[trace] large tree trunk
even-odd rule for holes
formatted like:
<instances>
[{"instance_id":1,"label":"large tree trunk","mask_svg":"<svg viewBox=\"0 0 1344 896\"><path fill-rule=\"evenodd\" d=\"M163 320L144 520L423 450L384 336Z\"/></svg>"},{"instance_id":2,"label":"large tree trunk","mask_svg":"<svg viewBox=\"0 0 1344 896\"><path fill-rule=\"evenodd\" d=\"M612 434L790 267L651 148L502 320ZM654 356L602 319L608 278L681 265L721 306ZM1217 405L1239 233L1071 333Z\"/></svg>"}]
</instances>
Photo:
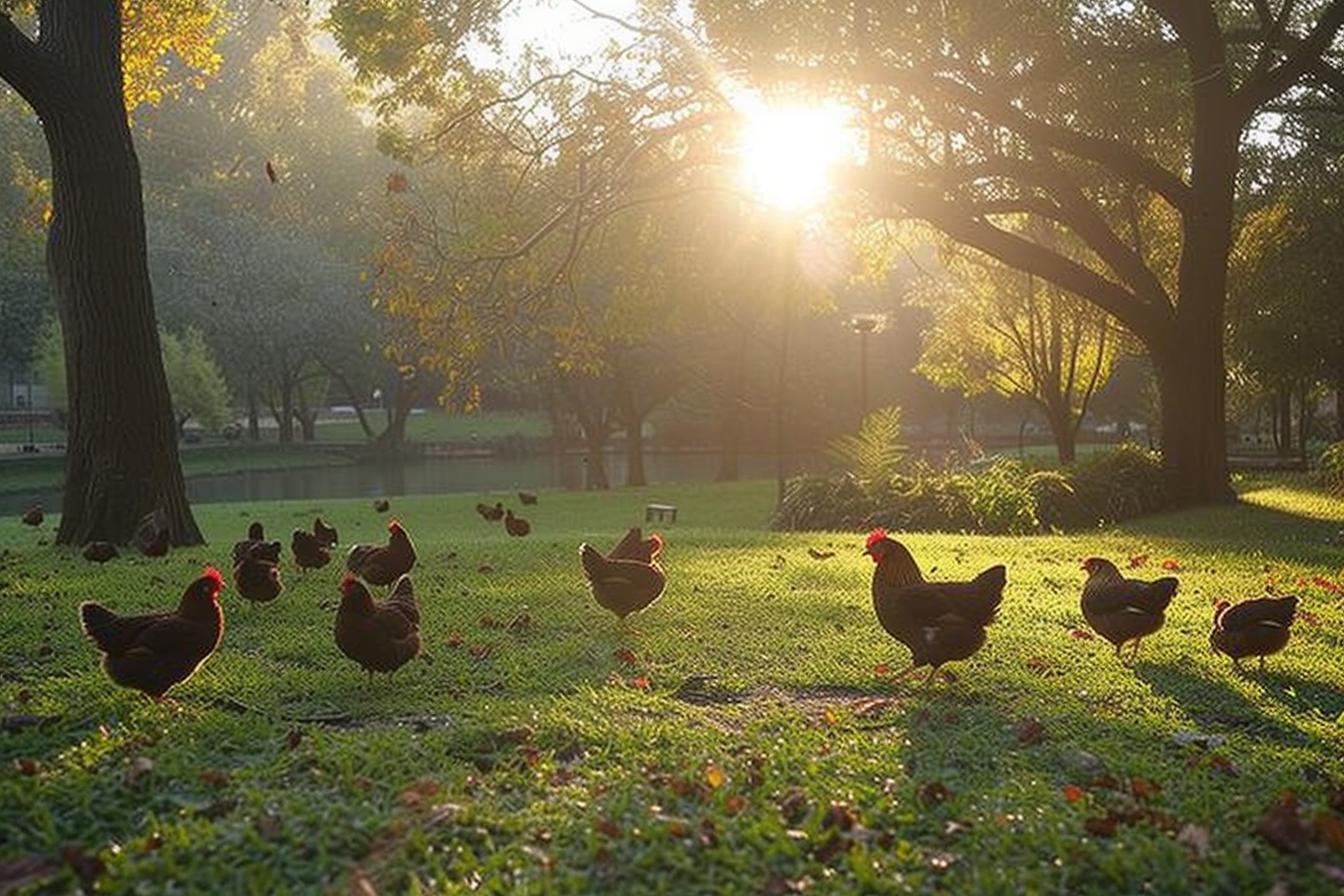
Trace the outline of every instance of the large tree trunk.
<instances>
[{"instance_id":1,"label":"large tree trunk","mask_svg":"<svg viewBox=\"0 0 1344 896\"><path fill-rule=\"evenodd\" d=\"M585 459L585 487L590 490L606 490L610 488L605 466L605 449L608 438L608 433L605 425L583 426L586 450Z\"/></svg>"},{"instance_id":2,"label":"large tree trunk","mask_svg":"<svg viewBox=\"0 0 1344 896\"><path fill-rule=\"evenodd\" d=\"M374 441L372 450L375 455L386 458L400 457L406 438L406 425L416 398L416 389L412 384L399 377L390 387L391 400L386 409L386 426Z\"/></svg>"},{"instance_id":3,"label":"large tree trunk","mask_svg":"<svg viewBox=\"0 0 1344 896\"><path fill-rule=\"evenodd\" d=\"M1047 408L1046 413L1056 447L1059 462L1063 465L1072 465L1076 459L1076 437L1077 431L1072 419L1072 414L1066 406L1065 407Z\"/></svg>"},{"instance_id":4,"label":"large tree trunk","mask_svg":"<svg viewBox=\"0 0 1344 896\"><path fill-rule=\"evenodd\" d=\"M1198 338L1197 331L1190 330L1180 346L1153 355L1161 402L1161 445L1163 464L1168 480L1168 495L1175 504L1189 504L1230 498L1224 417L1225 373L1220 325L1217 337Z\"/></svg>"},{"instance_id":5,"label":"large tree trunk","mask_svg":"<svg viewBox=\"0 0 1344 896\"><path fill-rule=\"evenodd\" d=\"M202 543L202 537L189 508L178 453L175 422L163 367L148 272L139 165L126 116L122 94L119 4L111 0L48 0L42 6L42 44L60 62L66 77L39 110L51 158L53 211L46 256L63 330L69 407L65 492L57 543L79 545L91 540L126 541L140 518L157 508L166 514L172 542L181 545Z\"/></svg>"},{"instance_id":6,"label":"large tree trunk","mask_svg":"<svg viewBox=\"0 0 1344 896\"><path fill-rule=\"evenodd\" d=\"M636 418L627 418L625 423L627 462L627 486L645 486L647 482L644 459L645 455L642 429L643 425L643 417Z\"/></svg>"},{"instance_id":7,"label":"large tree trunk","mask_svg":"<svg viewBox=\"0 0 1344 896\"><path fill-rule=\"evenodd\" d=\"M293 422L294 418L293 395L293 384L285 381L281 384L280 401L280 406L278 410L272 409L278 425L278 441L283 444L293 443L294 437Z\"/></svg>"}]
</instances>

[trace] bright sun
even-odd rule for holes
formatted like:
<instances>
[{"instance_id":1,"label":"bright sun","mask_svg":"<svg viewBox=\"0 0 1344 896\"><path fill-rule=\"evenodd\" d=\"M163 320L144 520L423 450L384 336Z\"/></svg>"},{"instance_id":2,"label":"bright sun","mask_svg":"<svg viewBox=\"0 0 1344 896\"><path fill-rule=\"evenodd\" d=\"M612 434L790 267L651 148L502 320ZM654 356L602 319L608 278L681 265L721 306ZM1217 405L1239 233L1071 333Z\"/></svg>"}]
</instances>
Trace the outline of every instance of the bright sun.
<instances>
[{"instance_id":1,"label":"bright sun","mask_svg":"<svg viewBox=\"0 0 1344 896\"><path fill-rule=\"evenodd\" d=\"M741 178L748 190L761 201L785 211L800 211L816 205L825 199L831 187L831 174L836 164L858 155L858 139L851 125L851 114L842 107L831 105L772 105L756 102L743 110L743 121L738 149L741 161Z\"/></svg>"}]
</instances>

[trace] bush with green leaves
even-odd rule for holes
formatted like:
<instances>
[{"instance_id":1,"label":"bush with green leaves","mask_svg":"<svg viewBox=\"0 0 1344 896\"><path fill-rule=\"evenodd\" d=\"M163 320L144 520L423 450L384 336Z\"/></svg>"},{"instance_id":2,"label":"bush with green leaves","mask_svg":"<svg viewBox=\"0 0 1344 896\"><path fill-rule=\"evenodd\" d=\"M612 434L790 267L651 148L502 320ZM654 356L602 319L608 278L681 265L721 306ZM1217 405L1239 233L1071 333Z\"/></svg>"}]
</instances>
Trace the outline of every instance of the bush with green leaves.
<instances>
[{"instance_id":1,"label":"bush with green leaves","mask_svg":"<svg viewBox=\"0 0 1344 896\"><path fill-rule=\"evenodd\" d=\"M1132 446L1124 446L1069 469L1031 472L1016 458L998 457L975 465L938 467L919 460L905 462L900 469L885 478L865 481L850 473L828 476L802 476L791 481L772 522L775 529L858 529L880 526L896 531L943 531L1012 534L1088 528L1154 512L1165 507L1162 471L1157 455Z\"/></svg>"},{"instance_id":2,"label":"bush with green leaves","mask_svg":"<svg viewBox=\"0 0 1344 896\"><path fill-rule=\"evenodd\" d=\"M1333 443L1327 446L1319 456L1318 462L1322 478L1327 488L1336 495L1344 495L1344 441Z\"/></svg>"},{"instance_id":3,"label":"bush with green leaves","mask_svg":"<svg viewBox=\"0 0 1344 896\"><path fill-rule=\"evenodd\" d=\"M901 426L901 412L898 406L888 406L874 411L866 415L857 433L847 434L832 441L827 450L829 458L843 470L864 482L875 482L889 478L898 469L907 447L900 442Z\"/></svg>"}]
</instances>

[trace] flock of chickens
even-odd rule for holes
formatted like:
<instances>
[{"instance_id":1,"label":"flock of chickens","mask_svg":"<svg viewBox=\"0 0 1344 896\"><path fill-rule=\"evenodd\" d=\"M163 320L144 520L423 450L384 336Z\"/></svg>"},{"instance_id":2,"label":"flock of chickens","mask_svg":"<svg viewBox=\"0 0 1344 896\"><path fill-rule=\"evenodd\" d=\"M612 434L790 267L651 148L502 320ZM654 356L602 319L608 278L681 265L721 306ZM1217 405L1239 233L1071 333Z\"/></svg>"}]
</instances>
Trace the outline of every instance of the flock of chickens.
<instances>
[{"instance_id":1,"label":"flock of chickens","mask_svg":"<svg viewBox=\"0 0 1344 896\"><path fill-rule=\"evenodd\" d=\"M928 582L908 548L879 528L868 536L864 551L875 563L871 586L874 609L881 628L911 651L911 663L896 679L928 667L927 685L944 664L969 658L982 647L1004 596L1007 568L997 564L967 582ZM113 681L159 700L175 685L188 679L219 646L225 623L218 599L225 582L217 570L209 566L188 586L175 611L139 616L121 616L98 603L87 602L79 607L84 630L103 654L103 668ZM416 561L416 549L404 526L392 519L386 545L356 544L348 550L333 634L338 649L369 673L392 673L417 656L421 649L420 615L410 575ZM1173 576L1147 581L1124 577L1111 561L1093 556L1081 564L1087 576L1081 595L1081 612L1091 628L1133 662L1143 639L1160 630L1179 583ZM606 554L586 543L579 547L581 567L598 604L623 619L654 604L666 587L666 575L658 562L665 543L657 533L646 538L636 526ZM1239 670L1242 659L1273 654L1287 646L1298 598L1286 596L1216 604L1209 646L1230 657ZM245 538L233 547L234 581L240 597L262 604L276 599L282 590L279 568L282 543L266 541L262 524L252 523ZM296 529L290 542L295 564L301 572L326 566L338 541L338 532L318 517L311 532ZM477 512L489 522L503 521L510 535L526 536L531 526L502 505L477 504ZM384 599L376 599L369 586L389 589ZM520 492L522 502L536 504L536 496Z\"/></svg>"}]
</instances>

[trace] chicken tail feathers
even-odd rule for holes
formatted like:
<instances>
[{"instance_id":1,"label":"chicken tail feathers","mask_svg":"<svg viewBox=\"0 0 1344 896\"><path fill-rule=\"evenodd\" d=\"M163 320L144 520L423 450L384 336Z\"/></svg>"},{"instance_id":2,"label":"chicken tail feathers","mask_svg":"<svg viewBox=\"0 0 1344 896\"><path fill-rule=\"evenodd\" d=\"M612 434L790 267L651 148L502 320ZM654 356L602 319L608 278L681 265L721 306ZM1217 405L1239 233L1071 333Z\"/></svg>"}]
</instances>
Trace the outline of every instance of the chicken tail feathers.
<instances>
[{"instance_id":1,"label":"chicken tail feathers","mask_svg":"<svg viewBox=\"0 0 1344 896\"><path fill-rule=\"evenodd\" d=\"M607 560L599 551L586 543L582 543L579 549L580 558L585 574L590 580L600 575L606 566Z\"/></svg>"},{"instance_id":2,"label":"chicken tail feathers","mask_svg":"<svg viewBox=\"0 0 1344 896\"><path fill-rule=\"evenodd\" d=\"M409 575L402 574L396 581L387 602L388 606L394 608L415 625L419 624L420 616L417 602L414 593L413 584Z\"/></svg>"},{"instance_id":3,"label":"chicken tail feathers","mask_svg":"<svg viewBox=\"0 0 1344 896\"><path fill-rule=\"evenodd\" d=\"M1002 565L996 565L980 573L974 580L974 584L996 594L1000 601L1002 597L1002 592L1006 584L1006 567Z\"/></svg>"},{"instance_id":4,"label":"chicken tail feathers","mask_svg":"<svg viewBox=\"0 0 1344 896\"><path fill-rule=\"evenodd\" d=\"M88 601L80 605L80 614L82 627L86 635L91 639L105 652L109 651L115 646L112 637L112 631L119 619L116 614L96 602Z\"/></svg>"},{"instance_id":5,"label":"chicken tail feathers","mask_svg":"<svg viewBox=\"0 0 1344 896\"><path fill-rule=\"evenodd\" d=\"M1176 594L1179 583L1175 577L1164 577L1150 583L1135 596L1134 604L1151 613L1161 613L1165 611Z\"/></svg>"}]
</instances>

